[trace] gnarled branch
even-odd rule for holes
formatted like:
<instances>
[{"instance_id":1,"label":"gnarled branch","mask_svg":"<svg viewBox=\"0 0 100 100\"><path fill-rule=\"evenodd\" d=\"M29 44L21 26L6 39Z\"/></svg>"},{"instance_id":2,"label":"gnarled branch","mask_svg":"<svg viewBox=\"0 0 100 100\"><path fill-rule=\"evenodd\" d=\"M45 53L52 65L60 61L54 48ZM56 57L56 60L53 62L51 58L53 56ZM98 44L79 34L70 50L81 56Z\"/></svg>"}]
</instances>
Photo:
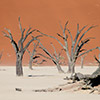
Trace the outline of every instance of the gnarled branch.
<instances>
[{"instance_id":1,"label":"gnarled branch","mask_svg":"<svg viewBox=\"0 0 100 100\"><path fill-rule=\"evenodd\" d=\"M11 44L12 44L14 48L16 53L18 53L19 49L16 42L14 41L11 33L9 29L5 28L8 32L9 34L9 35L5 32L3 31L4 36L10 39L11 40Z\"/></svg>"}]
</instances>

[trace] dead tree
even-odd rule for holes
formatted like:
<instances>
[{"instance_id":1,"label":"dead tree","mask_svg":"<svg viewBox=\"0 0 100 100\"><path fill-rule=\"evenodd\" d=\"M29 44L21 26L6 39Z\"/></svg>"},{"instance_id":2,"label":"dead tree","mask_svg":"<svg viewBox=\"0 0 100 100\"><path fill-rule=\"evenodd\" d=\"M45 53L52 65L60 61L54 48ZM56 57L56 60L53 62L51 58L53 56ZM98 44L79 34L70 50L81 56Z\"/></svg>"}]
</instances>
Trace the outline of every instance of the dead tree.
<instances>
[{"instance_id":1,"label":"dead tree","mask_svg":"<svg viewBox=\"0 0 100 100\"><path fill-rule=\"evenodd\" d=\"M84 30L87 26L87 25L80 29L79 28L79 24L77 24L77 32L74 40L73 37L70 31L67 27L68 23L68 21L67 21L64 27L64 29L60 23L60 25L63 32L63 35L62 35L58 33L56 34L61 38L62 38L65 44L65 45L57 38L56 37L45 34L38 30L36 31L43 35L54 39L58 41L58 43L62 46L66 53L66 55L68 59L68 72L71 72L73 74L75 71L75 64L78 57L83 56L83 55L92 51L98 48L98 47L90 49L91 50L87 50L83 49L84 45L88 43L91 39L94 39L90 37L91 38L87 38L83 40L82 40L86 33L93 28L97 27L95 26L91 26L84 32L83 33L81 32ZM68 46L68 35L66 34L66 30L67 31L71 39L71 44L72 45ZM81 36L81 33L82 33L82 34Z\"/></svg>"},{"instance_id":2,"label":"dead tree","mask_svg":"<svg viewBox=\"0 0 100 100\"><path fill-rule=\"evenodd\" d=\"M95 56L94 57L97 62L99 67L95 70L97 71L95 71L90 75L84 75L81 73L75 73L75 75L71 77L72 81L73 79L75 83L75 80L80 81L80 80L84 80L85 84L88 85L92 86L93 87L99 85L100 85L100 80L99 82L100 78L100 63L99 59Z\"/></svg>"},{"instance_id":3,"label":"dead tree","mask_svg":"<svg viewBox=\"0 0 100 100\"><path fill-rule=\"evenodd\" d=\"M36 50L39 44L39 42L37 43L33 43L34 47L33 45L33 49L31 53L27 48L27 53L28 51L30 58L29 63L29 67L32 71L33 70L32 66L32 62L33 64L34 59L39 58L39 56L36 56Z\"/></svg>"},{"instance_id":4,"label":"dead tree","mask_svg":"<svg viewBox=\"0 0 100 100\"><path fill-rule=\"evenodd\" d=\"M27 53L28 51L30 58L29 63L29 67L32 71L34 69L32 67L33 63L39 65L44 63L45 62L47 61L43 59L39 62L37 62L39 61L35 59L40 58L41 58L40 55L37 55L37 49L39 45L39 42L35 43L33 41L33 49L31 53L27 48ZM34 38L33 35L32 38Z\"/></svg>"},{"instance_id":5,"label":"dead tree","mask_svg":"<svg viewBox=\"0 0 100 100\"><path fill-rule=\"evenodd\" d=\"M40 48L50 57L45 56L41 54L38 54L48 59L53 61L53 63L57 66L58 72L63 73L64 73L64 72L60 65L61 65L61 64L60 60L62 59L60 59L62 51L58 54L57 53L55 47L54 48L53 44L51 44L54 50L54 54L53 55L43 46L41 42L40 43Z\"/></svg>"},{"instance_id":6,"label":"dead tree","mask_svg":"<svg viewBox=\"0 0 100 100\"><path fill-rule=\"evenodd\" d=\"M99 82L100 78L100 63L99 59L95 56L94 57L98 64L98 69L97 67L96 71L93 72L92 75L89 76L85 75L85 81L87 85L91 85L93 87L99 85L100 85L100 80Z\"/></svg>"},{"instance_id":7,"label":"dead tree","mask_svg":"<svg viewBox=\"0 0 100 100\"><path fill-rule=\"evenodd\" d=\"M27 42L25 46L24 45L25 40L27 39L29 35L33 33L35 30L36 29L33 30L30 26L28 30L27 29L27 32L25 28L22 28L22 26L20 20L20 16L18 19L21 32L21 37L18 42L18 43L14 40L12 34L10 30L6 28L5 29L8 33L7 35L7 33L3 31L3 35L8 38L9 38L11 43L13 46L15 50L16 56L16 75L19 76L23 76L23 71L22 64L23 56L26 50L29 46L34 40L38 40L36 39L42 35L39 35L33 38L29 41ZM26 35L25 32L25 30L26 31Z\"/></svg>"}]
</instances>

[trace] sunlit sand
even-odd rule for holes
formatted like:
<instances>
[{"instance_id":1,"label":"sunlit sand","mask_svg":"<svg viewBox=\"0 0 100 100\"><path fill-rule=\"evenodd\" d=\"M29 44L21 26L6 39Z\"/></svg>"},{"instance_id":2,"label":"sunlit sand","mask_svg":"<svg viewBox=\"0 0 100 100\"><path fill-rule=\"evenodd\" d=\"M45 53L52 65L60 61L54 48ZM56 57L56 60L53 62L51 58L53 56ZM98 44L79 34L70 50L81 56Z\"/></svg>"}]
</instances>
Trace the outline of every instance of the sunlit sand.
<instances>
[{"instance_id":1,"label":"sunlit sand","mask_svg":"<svg viewBox=\"0 0 100 100\"><path fill-rule=\"evenodd\" d=\"M30 70L28 67L24 67L24 76L22 77L17 77L15 73L16 73L16 69L15 66L10 66L12 67L4 66L6 67L1 66L0 69L0 100L100 100L100 95L96 94L91 94L80 92L65 91L47 92L35 92L32 90L39 89L45 89L54 88L67 83L67 80L64 80L65 77L69 75L67 73L65 74L58 73L56 67L49 67L51 66L43 67L33 67L34 70ZM80 72L84 74L90 74L95 71L97 67L86 67L86 66L82 69L79 67L76 68L76 72ZM68 72L66 67L63 67L64 71ZM16 88L21 89L21 91L16 91Z\"/></svg>"}]
</instances>

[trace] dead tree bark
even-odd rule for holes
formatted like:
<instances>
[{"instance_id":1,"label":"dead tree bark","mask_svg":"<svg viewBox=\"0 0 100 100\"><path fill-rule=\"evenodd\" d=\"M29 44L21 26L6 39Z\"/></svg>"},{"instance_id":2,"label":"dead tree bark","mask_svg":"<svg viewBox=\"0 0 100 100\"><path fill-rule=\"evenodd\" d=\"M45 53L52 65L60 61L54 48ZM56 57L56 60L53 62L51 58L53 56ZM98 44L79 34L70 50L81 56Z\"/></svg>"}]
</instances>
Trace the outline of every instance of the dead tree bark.
<instances>
[{"instance_id":1,"label":"dead tree bark","mask_svg":"<svg viewBox=\"0 0 100 100\"><path fill-rule=\"evenodd\" d=\"M54 46L53 47L53 43L52 45L54 50L54 56L43 46L41 42L40 43L40 48L50 57L47 57L41 54L38 54L48 59L53 61L53 63L57 66L58 72L63 73L64 73L64 72L60 65L60 57L61 53L57 54L57 53Z\"/></svg>"},{"instance_id":2,"label":"dead tree bark","mask_svg":"<svg viewBox=\"0 0 100 100\"><path fill-rule=\"evenodd\" d=\"M22 55L19 51L19 53L17 53L16 58L16 75L21 76L23 76L23 70L22 65L23 53Z\"/></svg>"},{"instance_id":3,"label":"dead tree bark","mask_svg":"<svg viewBox=\"0 0 100 100\"><path fill-rule=\"evenodd\" d=\"M96 58L98 57L94 56L96 61L97 61L99 66L96 70L97 71L95 71L90 75L84 75L80 73L75 73L75 75L70 78L75 82L75 80L79 81L84 80L85 84L88 85L92 86L93 87L99 85L100 85L100 61Z\"/></svg>"},{"instance_id":4,"label":"dead tree bark","mask_svg":"<svg viewBox=\"0 0 100 100\"><path fill-rule=\"evenodd\" d=\"M7 33L3 31L4 36L10 39L11 43L13 46L15 50L16 56L16 75L19 76L23 76L23 71L22 64L23 56L26 50L29 46L34 40L38 40L36 39L42 35L39 35L33 38L29 41L28 41L26 45L24 47L24 43L28 36L34 32L36 30L34 29L33 31L31 27L28 27L30 28L26 31L26 35L25 32L25 28L22 28L22 26L20 20L20 16L18 19L21 32L21 37L18 42L18 45L16 41L15 43L15 39L14 41L12 34L10 30L6 28L5 29L8 33L7 35Z\"/></svg>"},{"instance_id":5,"label":"dead tree bark","mask_svg":"<svg viewBox=\"0 0 100 100\"><path fill-rule=\"evenodd\" d=\"M64 29L60 23L60 25L63 32L63 37L62 35L57 33L58 36L63 39L63 40L65 44L65 45L61 43L61 41L57 38L53 36L48 35L43 33L38 30L36 31L43 35L54 39L58 41L58 43L62 46L66 53L66 55L68 59L68 72L71 72L72 74L75 73L75 65L77 58L94 50L98 48L98 47L88 50L83 49L83 46L88 43L91 39L94 39L92 38L87 38L84 40L82 40L86 33L93 28L97 27L95 26L91 26L83 33L82 34L80 37L81 32L88 26L85 26L81 29L79 31L79 24L77 24L77 32L74 40L70 31L67 27L68 23L68 21L67 21L64 27ZM68 45L68 34L67 36L66 31L69 33L71 40L72 43L70 47ZM69 52L69 48L71 48L70 51L72 52Z\"/></svg>"}]
</instances>

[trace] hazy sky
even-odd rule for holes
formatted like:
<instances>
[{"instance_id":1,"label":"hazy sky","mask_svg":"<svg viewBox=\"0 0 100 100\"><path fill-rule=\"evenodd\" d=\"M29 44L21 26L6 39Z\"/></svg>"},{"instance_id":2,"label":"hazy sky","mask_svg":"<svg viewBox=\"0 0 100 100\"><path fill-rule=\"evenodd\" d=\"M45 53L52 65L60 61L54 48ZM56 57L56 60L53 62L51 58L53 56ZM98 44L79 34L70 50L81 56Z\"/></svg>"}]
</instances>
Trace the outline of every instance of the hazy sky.
<instances>
[{"instance_id":1,"label":"hazy sky","mask_svg":"<svg viewBox=\"0 0 100 100\"><path fill-rule=\"evenodd\" d=\"M59 25L59 21L64 27L64 25L67 20L69 21L69 25L68 26L71 31L73 36L75 36L76 33L77 23L79 23L81 28L85 25L91 26L92 25L97 25L99 26L92 30L91 30L86 37L95 37L96 39L91 41L89 44L88 48L92 48L100 45L100 0L0 0L0 42L0 51L4 50L3 55L1 62L2 65L15 65L15 62L16 58L14 50L11 44L10 43L9 39L8 39L4 37L3 38L2 31L4 31L4 27L6 27L10 29L16 41L17 41L20 35L20 32L18 22L18 16L22 17L21 18L22 26L28 28L28 26L32 26L34 30L35 28L41 30L41 31L50 35L56 36L56 33L61 33L61 29ZM90 63L93 59L93 55L95 54L98 55L98 51L94 51L93 54L89 54L86 61ZM51 47L47 46L49 45L48 42L44 42L46 41L50 41L53 42L53 41L46 39L42 39L43 44L49 49L51 50ZM24 63L28 63L28 60L29 58L27 54L24 57Z\"/></svg>"}]
</instances>

